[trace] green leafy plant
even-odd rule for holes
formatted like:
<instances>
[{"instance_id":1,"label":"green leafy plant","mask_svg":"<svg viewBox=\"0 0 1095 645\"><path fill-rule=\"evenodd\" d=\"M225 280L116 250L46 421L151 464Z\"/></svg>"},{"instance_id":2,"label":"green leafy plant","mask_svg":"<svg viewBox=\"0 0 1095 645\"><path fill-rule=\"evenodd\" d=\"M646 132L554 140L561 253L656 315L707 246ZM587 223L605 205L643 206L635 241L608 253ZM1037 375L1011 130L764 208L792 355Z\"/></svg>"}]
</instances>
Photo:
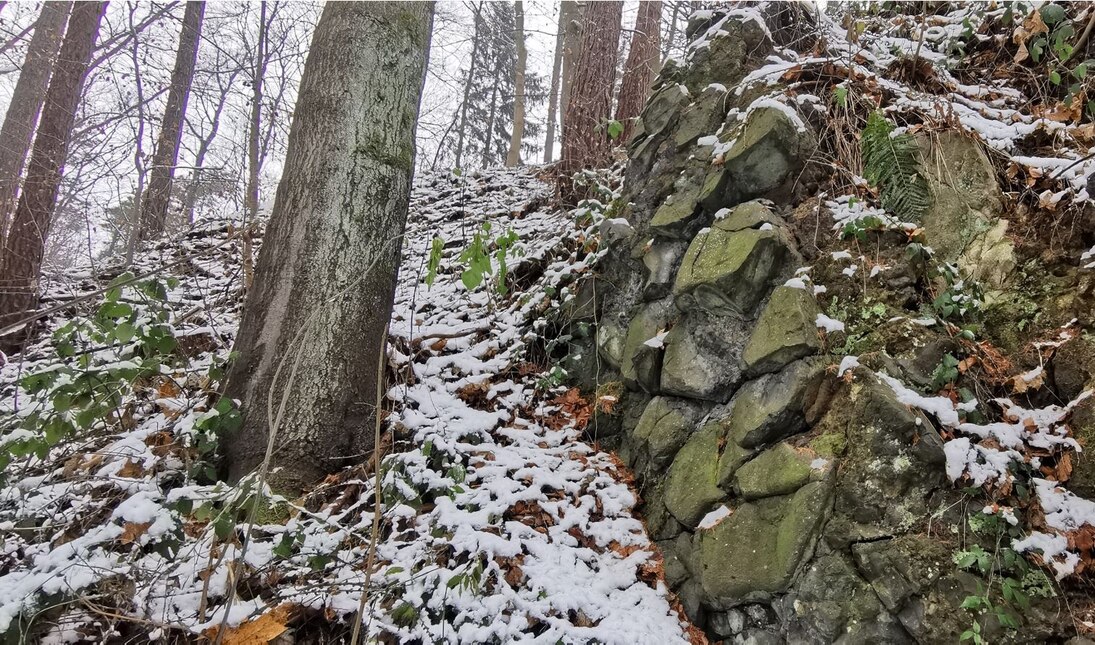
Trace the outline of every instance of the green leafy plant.
<instances>
[{"instance_id":1,"label":"green leafy plant","mask_svg":"<svg viewBox=\"0 0 1095 645\"><path fill-rule=\"evenodd\" d=\"M939 263L933 269L934 274L943 280L944 287L935 297L932 302L932 308L941 319L964 319L974 313L980 311L984 295L981 286L974 281L962 279L956 266L945 263Z\"/></svg>"},{"instance_id":2,"label":"green leafy plant","mask_svg":"<svg viewBox=\"0 0 1095 645\"><path fill-rule=\"evenodd\" d=\"M171 386L161 368L174 366L184 360L175 354L177 343L172 322L174 313L167 301L167 289L178 285L176 280L148 280L124 286L133 276L129 273L118 276L91 317L74 317L55 331L51 339L52 356L48 367L24 377L20 384L30 398L20 414L10 415L0 422L0 469L4 469L12 460L33 455L44 459L52 448L65 438L84 432L125 424L138 392Z\"/></svg>"},{"instance_id":3,"label":"green leafy plant","mask_svg":"<svg viewBox=\"0 0 1095 645\"><path fill-rule=\"evenodd\" d=\"M861 144L863 156L865 177L870 184L878 188L882 207L906 220L918 221L930 204L930 196L926 181L921 174L916 156L917 147L912 136L905 133L895 134L896 127L878 110L869 115L867 124L861 135Z\"/></svg>"},{"instance_id":4,"label":"green leafy plant","mask_svg":"<svg viewBox=\"0 0 1095 645\"><path fill-rule=\"evenodd\" d=\"M426 286L432 286L436 279L442 257L442 253L444 248L444 242L442 238L438 237L434 237L431 243L430 253L427 264L427 275L425 279Z\"/></svg>"},{"instance_id":5,"label":"green leafy plant","mask_svg":"<svg viewBox=\"0 0 1095 645\"><path fill-rule=\"evenodd\" d=\"M502 234L492 237L492 225L488 222L483 222L479 230L474 233L468 245L458 256L458 262L464 267L460 277L462 284L470 291L476 289L489 278L494 279L494 291L501 295L505 295L509 291L506 282L509 270L508 262L511 258L520 256L524 251L518 246L519 236L512 228ZM431 243L430 252L427 262L427 274L423 281L429 286L433 285L439 272L445 244L443 238L435 237Z\"/></svg>"},{"instance_id":6,"label":"green leafy plant","mask_svg":"<svg viewBox=\"0 0 1095 645\"><path fill-rule=\"evenodd\" d=\"M958 379L959 373L958 369L959 361L954 355L948 353L943 355L941 362L935 369L932 374L932 385L933 389L938 390L943 388L947 385L953 383Z\"/></svg>"},{"instance_id":7,"label":"green leafy plant","mask_svg":"<svg viewBox=\"0 0 1095 645\"><path fill-rule=\"evenodd\" d=\"M974 616L969 628L962 633L960 640L977 644L985 642L984 626L981 621L983 617L993 617L1005 629L1016 631L1021 626L1024 612L1030 609L1032 596L1051 597L1055 595L1051 580L1040 569L1032 568L1023 556L1008 546L1023 533L1020 527L1005 520L1000 513L973 513L967 520L973 534L992 543L992 551L976 543L954 554L953 559L959 569L979 574L985 582L977 581L976 593L966 596L960 606Z\"/></svg>"}]
</instances>

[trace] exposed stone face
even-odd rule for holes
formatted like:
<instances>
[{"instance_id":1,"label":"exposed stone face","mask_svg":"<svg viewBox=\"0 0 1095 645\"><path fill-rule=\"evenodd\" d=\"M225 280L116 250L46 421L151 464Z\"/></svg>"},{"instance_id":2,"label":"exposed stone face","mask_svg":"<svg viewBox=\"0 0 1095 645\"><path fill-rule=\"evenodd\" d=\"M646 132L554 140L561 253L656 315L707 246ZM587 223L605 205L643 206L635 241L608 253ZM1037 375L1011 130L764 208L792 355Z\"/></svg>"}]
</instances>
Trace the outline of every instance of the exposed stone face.
<instances>
[{"instance_id":1,"label":"exposed stone face","mask_svg":"<svg viewBox=\"0 0 1095 645\"><path fill-rule=\"evenodd\" d=\"M743 351L742 357L748 374L759 375L780 370L793 361L816 353L820 348L816 320L820 311L812 295L803 289L781 286L774 290L771 298L757 322L753 332Z\"/></svg>"},{"instance_id":2,"label":"exposed stone face","mask_svg":"<svg viewBox=\"0 0 1095 645\"><path fill-rule=\"evenodd\" d=\"M730 233L742 230L759 228L765 224L769 224L773 227L786 228L786 223L768 207L760 201L754 200L739 205L730 210L722 217L715 220L713 227Z\"/></svg>"},{"instance_id":3,"label":"exposed stone face","mask_svg":"<svg viewBox=\"0 0 1095 645\"><path fill-rule=\"evenodd\" d=\"M792 495L770 498L738 506L730 516L712 529L697 533L699 573L705 591L713 604L729 606L748 600L768 599L772 594L786 589L801 560L813 546L817 530L824 513L829 491L826 483L816 482L805 486Z\"/></svg>"},{"instance_id":4,"label":"exposed stone face","mask_svg":"<svg viewBox=\"0 0 1095 645\"><path fill-rule=\"evenodd\" d=\"M683 240L661 239L656 239L643 256L642 261L647 270L647 277L643 289L643 299L648 301L660 299L669 295L680 262L689 244Z\"/></svg>"},{"instance_id":5,"label":"exposed stone face","mask_svg":"<svg viewBox=\"0 0 1095 645\"><path fill-rule=\"evenodd\" d=\"M993 167L979 142L956 132L947 131L917 138L920 164L931 195L931 202L921 221L927 242L943 260L956 262L973 277L992 286L1001 286L1015 267L1016 261L1013 246L1005 236L1007 222L999 219L1003 213L1003 197L996 180Z\"/></svg>"},{"instance_id":6,"label":"exposed stone face","mask_svg":"<svg viewBox=\"0 0 1095 645\"><path fill-rule=\"evenodd\" d=\"M638 387L648 392L656 393L659 385L663 350L659 347L648 344L660 331L668 327L674 313L671 303L667 300L645 304L631 322L626 335L620 360L620 371L625 383L631 387Z\"/></svg>"},{"instance_id":7,"label":"exposed stone face","mask_svg":"<svg viewBox=\"0 0 1095 645\"><path fill-rule=\"evenodd\" d=\"M806 359L793 363L778 373L768 374L750 382L741 388L735 397L727 425L729 440L746 448L753 448L785 439L806 429L805 410L811 402L811 391L817 388L822 377L826 363L818 359Z\"/></svg>"},{"instance_id":8,"label":"exposed stone face","mask_svg":"<svg viewBox=\"0 0 1095 645\"><path fill-rule=\"evenodd\" d=\"M664 339L666 345L661 374L661 391L667 394L720 402L728 400L742 380L741 363L734 359L740 352L746 341L747 322L739 316L718 316L699 311L685 313Z\"/></svg>"},{"instance_id":9,"label":"exposed stone face","mask_svg":"<svg viewBox=\"0 0 1095 645\"><path fill-rule=\"evenodd\" d=\"M669 466L677 452L695 431L699 420L706 412L708 406L683 400L655 397L647 406L628 440L631 444L629 464L637 473L657 475L663 472Z\"/></svg>"},{"instance_id":10,"label":"exposed stone face","mask_svg":"<svg viewBox=\"0 0 1095 645\"><path fill-rule=\"evenodd\" d=\"M748 229L729 233L717 228L712 228L698 234L693 240L684 256L673 289L678 307L686 311L696 309L719 315L735 314L748 316L766 295L791 254L777 232Z\"/></svg>"},{"instance_id":11,"label":"exposed stone face","mask_svg":"<svg viewBox=\"0 0 1095 645\"><path fill-rule=\"evenodd\" d=\"M718 34L709 34L709 46L694 50L689 67L683 71L682 80L695 95L712 83L717 83L729 88L734 87L756 63L763 60L772 50L773 46L766 29L754 21L729 20L723 23ZM690 26L698 37L701 29L706 30L705 22L701 20Z\"/></svg>"},{"instance_id":12,"label":"exposed stone face","mask_svg":"<svg viewBox=\"0 0 1095 645\"><path fill-rule=\"evenodd\" d=\"M898 535L908 530L929 512L928 495L944 483L944 457L942 440L929 421L898 401L891 388L866 369L860 368L855 371L855 380L832 404L829 412L819 425L825 429L843 430L847 437L847 450L840 469L841 475L835 494L835 510L838 517L828 525L827 539L834 545Z\"/></svg>"},{"instance_id":13,"label":"exposed stone face","mask_svg":"<svg viewBox=\"0 0 1095 645\"><path fill-rule=\"evenodd\" d=\"M719 429L717 425L709 424L693 435L680 450L669 469L666 481L665 504L670 513L686 527L695 528L702 518L728 495L716 485L719 451Z\"/></svg>"},{"instance_id":14,"label":"exposed stone face","mask_svg":"<svg viewBox=\"0 0 1095 645\"><path fill-rule=\"evenodd\" d=\"M841 553L831 552L816 559L803 573L794 593L786 596L781 604L788 619L787 632L789 641L817 643L845 642L854 643L888 643L901 644L914 642L896 617L890 614L869 583L862 579L848 556Z\"/></svg>"},{"instance_id":15,"label":"exposed stone face","mask_svg":"<svg viewBox=\"0 0 1095 645\"><path fill-rule=\"evenodd\" d=\"M694 102L682 111L679 122L674 134L674 141L678 148L694 145L698 138L707 135L716 130L725 117L728 103L727 90L716 86L707 86Z\"/></svg>"},{"instance_id":16,"label":"exposed stone face","mask_svg":"<svg viewBox=\"0 0 1095 645\"><path fill-rule=\"evenodd\" d=\"M950 334L909 324L924 278L920 269L884 253L875 260L888 266L871 285L889 296L868 341L883 337L886 350L861 353L863 366L837 376L835 366L851 348L839 333L818 334L819 307L813 291L785 284L798 268L810 263L819 283L830 286L825 303L860 306L834 263L803 232L803 207L812 221L818 211L796 193L815 149L820 119L804 110L771 100L772 86L734 88L771 50L771 42L754 21L731 19L685 62L665 65L632 142L621 202L629 226L615 225L597 285L605 303L597 321L596 350L623 385L619 456L634 469L648 532L665 556L666 581L688 614L711 638L736 643L953 643L970 622L959 606L976 581L955 569L949 548L922 536L929 517L949 504L941 438L928 419L900 401L872 369L892 374L927 394L942 356L962 351ZM967 267L994 286L1008 281L1015 263L991 167L975 141L945 134L923 151L932 195L926 229L947 232L930 243L945 260ZM1066 345L1046 372L1066 392L1093 386L1091 373ZM1074 431L1095 439L1094 404L1073 410ZM722 17L719 10L689 27L700 35ZM1073 477L1095 482L1095 468L1077 461ZM884 243L907 244L902 231ZM708 515L726 506L729 515Z\"/></svg>"},{"instance_id":17,"label":"exposed stone face","mask_svg":"<svg viewBox=\"0 0 1095 645\"><path fill-rule=\"evenodd\" d=\"M721 172L708 175L701 198L706 207L714 208L736 204L759 197L782 198L790 194L789 184L798 173L816 145L814 136L801 120L794 119L784 110L771 107L762 107L751 112L743 123L732 129L723 138L734 143L720 160Z\"/></svg>"},{"instance_id":18,"label":"exposed stone face","mask_svg":"<svg viewBox=\"0 0 1095 645\"><path fill-rule=\"evenodd\" d=\"M754 500L793 493L810 481L812 475L815 471L811 466L815 456L808 451L799 451L785 443L780 443L761 453L740 467L736 473L736 490L744 500Z\"/></svg>"}]
</instances>

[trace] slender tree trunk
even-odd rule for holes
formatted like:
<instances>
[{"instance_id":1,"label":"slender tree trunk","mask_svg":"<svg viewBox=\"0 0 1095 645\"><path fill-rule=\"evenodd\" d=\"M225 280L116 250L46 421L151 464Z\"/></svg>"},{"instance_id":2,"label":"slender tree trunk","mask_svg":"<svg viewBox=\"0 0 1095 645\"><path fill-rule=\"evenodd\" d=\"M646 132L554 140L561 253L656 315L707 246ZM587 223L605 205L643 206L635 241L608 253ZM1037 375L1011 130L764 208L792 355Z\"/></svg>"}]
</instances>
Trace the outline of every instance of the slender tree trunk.
<instances>
[{"instance_id":1,"label":"slender tree trunk","mask_svg":"<svg viewBox=\"0 0 1095 645\"><path fill-rule=\"evenodd\" d=\"M141 219L140 238L146 240L162 234L164 228L183 129L187 104L193 80L205 7L205 1L189 1L186 7L163 120L153 159L150 177L141 208Z\"/></svg>"},{"instance_id":2,"label":"slender tree trunk","mask_svg":"<svg viewBox=\"0 0 1095 645\"><path fill-rule=\"evenodd\" d=\"M625 66L616 109L616 120L622 123L625 128L619 141L624 142L628 141L634 129L634 121L639 115L648 96L651 84L657 72L660 54L660 25L662 9L662 0L642 0L639 5L634 32Z\"/></svg>"},{"instance_id":3,"label":"slender tree trunk","mask_svg":"<svg viewBox=\"0 0 1095 645\"><path fill-rule=\"evenodd\" d=\"M263 80L265 76L267 61L265 49L267 29L266 17L267 3L263 0L260 4L260 22L252 80L253 96L248 142L248 177L242 245L244 289L251 289L254 275L252 227L257 218L259 195L261 111L263 95Z\"/></svg>"},{"instance_id":4,"label":"slender tree trunk","mask_svg":"<svg viewBox=\"0 0 1095 645\"><path fill-rule=\"evenodd\" d=\"M141 211L140 207L144 193L146 174L144 147L145 131L147 122L142 67L139 55L139 32L135 18L138 5L134 0L129 1L129 25L132 35L130 52L134 75L133 79L137 98L136 104L138 115L133 156L136 184L132 202L133 206L132 212L128 216L128 231L125 264L131 264L141 238Z\"/></svg>"},{"instance_id":5,"label":"slender tree trunk","mask_svg":"<svg viewBox=\"0 0 1095 645\"><path fill-rule=\"evenodd\" d=\"M590 2L584 10L581 43L574 67L573 84L566 109L563 127L563 146L559 180L560 195L568 202L578 197L572 184L572 174L585 168L607 166L611 157L611 142L607 135L604 125L612 114L612 95L616 73L622 13L622 1Z\"/></svg>"},{"instance_id":6,"label":"slender tree trunk","mask_svg":"<svg viewBox=\"0 0 1095 645\"><path fill-rule=\"evenodd\" d=\"M667 38L664 44L664 50L662 54L661 64L664 66L669 57L677 32L678 18L681 7L681 0L676 0L671 2L671 19Z\"/></svg>"},{"instance_id":7,"label":"slender tree trunk","mask_svg":"<svg viewBox=\"0 0 1095 645\"><path fill-rule=\"evenodd\" d=\"M413 172L415 127L429 47L433 3L372 2L333 2L327 4L317 25L300 86L284 170L258 262L255 284L248 293L236 346L239 355L228 376L228 395L242 400L243 426L227 443L230 477L237 480L263 462L268 442L272 445L272 487L294 493L372 449L377 368L391 311Z\"/></svg>"},{"instance_id":8,"label":"slender tree trunk","mask_svg":"<svg viewBox=\"0 0 1095 645\"><path fill-rule=\"evenodd\" d=\"M457 133L457 145L455 154L454 165L459 169L462 165L463 156L466 137L467 115L479 54L479 50L481 42L481 15L483 2L480 0L473 13L474 28L471 57L460 110L459 125Z\"/></svg>"},{"instance_id":9,"label":"slender tree trunk","mask_svg":"<svg viewBox=\"0 0 1095 645\"><path fill-rule=\"evenodd\" d=\"M22 175L33 138L33 134L46 94L51 73L71 6L71 2L45 2L35 23L33 35L28 47L0 134L0 249L3 244L17 202L19 181Z\"/></svg>"},{"instance_id":10,"label":"slender tree trunk","mask_svg":"<svg viewBox=\"0 0 1095 645\"><path fill-rule=\"evenodd\" d=\"M545 163L550 163L553 158L553 153L561 80L562 63L565 44L565 37L566 29L569 19L569 13L570 1L560 4L556 39L549 97L543 159Z\"/></svg>"},{"instance_id":11,"label":"slender tree trunk","mask_svg":"<svg viewBox=\"0 0 1095 645\"><path fill-rule=\"evenodd\" d=\"M101 20L106 8L107 2L82 2L76 4L69 19L66 32L50 82L24 185L0 262L0 274L3 278L3 287L0 291L0 326L13 323L37 305L38 292L37 285L46 242L52 221L76 112L80 101L89 63Z\"/></svg>"},{"instance_id":12,"label":"slender tree trunk","mask_svg":"<svg viewBox=\"0 0 1095 645\"><path fill-rule=\"evenodd\" d=\"M527 58L527 52L525 40L523 0L515 0L515 30L516 54L514 112L510 145L506 161L506 167L518 166L521 162L521 147L523 138L525 118L525 77Z\"/></svg>"},{"instance_id":13,"label":"slender tree trunk","mask_svg":"<svg viewBox=\"0 0 1095 645\"><path fill-rule=\"evenodd\" d=\"M491 165L492 144L494 140L494 129L497 110L499 87L501 83L501 62L495 59L495 81L492 88L488 118L484 134L484 143L481 164L484 168Z\"/></svg>"},{"instance_id":14,"label":"slender tree trunk","mask_svg":"<svg viewBox=\"0 0 1095 645\"><path fill-rule=\"evenodd\" d=\"M561 10L566 16L564 40L564 52L562 62L562 69L561 94L559 103L560 121L560 130L564 129L573 81L575 64L581 43L582 21L586 3L570 0L563 0Z\"/></svg>"}]
</instances>

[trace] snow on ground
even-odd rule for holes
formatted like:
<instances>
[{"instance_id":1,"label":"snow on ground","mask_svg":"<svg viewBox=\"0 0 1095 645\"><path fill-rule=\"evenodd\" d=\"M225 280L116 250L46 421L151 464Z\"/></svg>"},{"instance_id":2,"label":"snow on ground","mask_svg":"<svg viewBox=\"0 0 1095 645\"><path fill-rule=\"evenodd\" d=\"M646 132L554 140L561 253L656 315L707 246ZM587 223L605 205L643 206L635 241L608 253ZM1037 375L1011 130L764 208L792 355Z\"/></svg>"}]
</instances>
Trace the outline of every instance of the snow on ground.
<instances>
[{"instance_id":1,"label":"snow on ground","mask_svg":"<svg viewBox=\"0 0 1095 645\"><path fill-rule=\"evenodd\" d=\"M389 420L408 449L389 456L383 466L383 522L365 615L366 632L408 642L687 642L686 629L661 579L660 560L633 509L637 501L622 465L583 440L576 411L581 404L545 379L545 366L529 362L543 314L567 295L566 283L585 268L578 230L570 216L545 209L551 188L522 171L493 171L461 178L429 177L417 181L391 331L391 366L403 378L388 394L393 409ZM196 634L256 621L352 621L360 604L373 518L372 474L367 464L333 476L300 500L266 497L253 531L239 516L246 487L229 488L189 471L202 425L216 414L206 369L228 354L239 312L239 249L222 222L207 221L185 236L139 257L138 272L204 250L206 254L170 270L180 281L166 288L176 337L193 338L190 363L170 367L123 400L122 422L95 425L85 436L60 442L44 455L15 458L0 486L0 630L26 630L30 621L52 625L45 637L59 642L79 636ZM520 255L508 259L510 276L522 282L512 297L501 296L490 282L469 293L453 265L483 221L492 224L488 238L516 231ZM47 334L0 370L4 443L26 436L14 426L35 402L17 383L22 376L57 366ZM49 287L45 305L99 288L104 278L87 269L62 276ZM423 281L435 236L444 248L437 278L429 288ZM67 319L56 315L47 327L59 328ZM96 349L95 357L125 349Z\"/></svg>"}]
</instances>

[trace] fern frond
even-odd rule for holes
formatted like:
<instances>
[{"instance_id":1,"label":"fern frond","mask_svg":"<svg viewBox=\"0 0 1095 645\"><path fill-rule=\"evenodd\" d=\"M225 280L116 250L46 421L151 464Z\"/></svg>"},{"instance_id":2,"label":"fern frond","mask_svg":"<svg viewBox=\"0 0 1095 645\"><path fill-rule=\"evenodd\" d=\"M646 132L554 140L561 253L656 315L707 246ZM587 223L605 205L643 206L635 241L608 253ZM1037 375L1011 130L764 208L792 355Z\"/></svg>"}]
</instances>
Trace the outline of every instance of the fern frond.
<instances>
[{"instance_id":1,"label":"fern frond","mask_svg":"<svg viewBox=\"0 0 1095 645\"><path fill-rule=\"evenodd\" d=\"M893 135L895 127L881 112L875 111L869 116L867 124L861 135L865 177L870 184L878 188L883 208L908 221L918 221L930 204L930 194L927 183L920 172L916 156L917 148L913 137L907 134Z\"/></svg>"}]
</instances>

